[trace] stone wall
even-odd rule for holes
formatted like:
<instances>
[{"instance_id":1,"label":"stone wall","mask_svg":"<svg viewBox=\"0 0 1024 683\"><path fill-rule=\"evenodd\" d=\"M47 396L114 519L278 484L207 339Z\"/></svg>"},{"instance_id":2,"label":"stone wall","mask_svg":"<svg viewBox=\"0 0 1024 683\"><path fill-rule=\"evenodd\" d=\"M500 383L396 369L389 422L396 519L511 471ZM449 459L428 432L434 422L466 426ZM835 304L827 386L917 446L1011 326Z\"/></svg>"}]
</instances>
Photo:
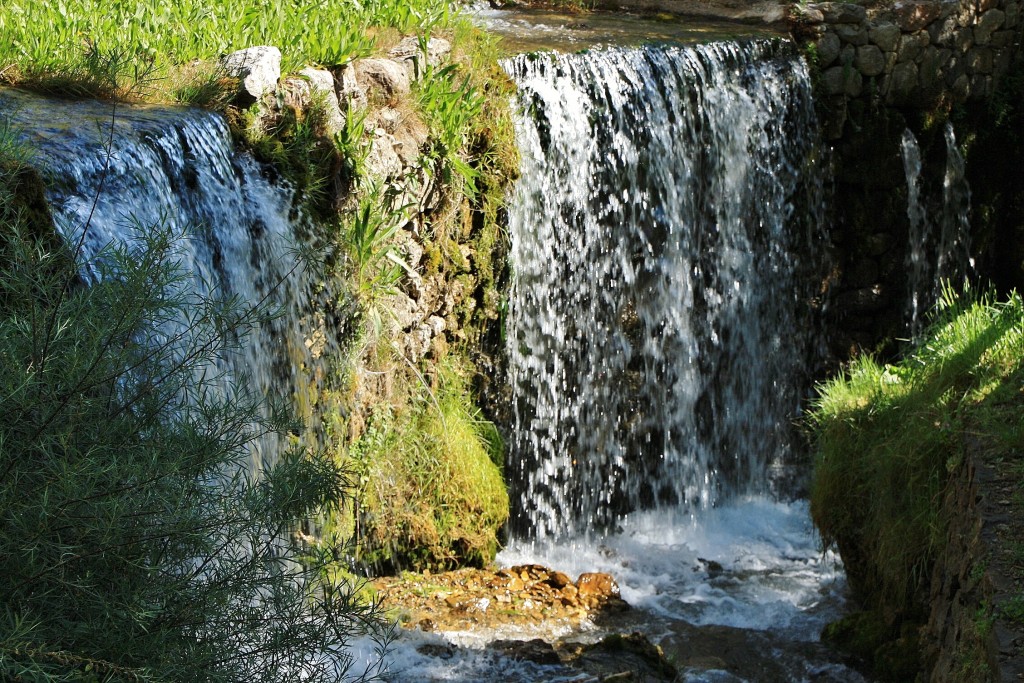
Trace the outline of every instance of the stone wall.
<instances>
[{"instance_id":1,"label":"stone wall","mask_svg":"<svg viewBox=\"0 0 1024 683\"><path fill-rule=\"evenodd\" d=\"M828 139L840 138L853 118L868 107L881 105L922 110L990 96L998 80L1005 75L1022 42L1021 0L910 0L889 6L869 8L860 5L836 3L811 4L794 8L794 34L811 45L821 77L821 91L826 99L828 115L823 125Z\"/></svg>"},{"instance_id":2,"label":"stone wall","mask_svg":"<svg viewBox=\"0 0 1024 683\"><path fill-rule=\"evenodd\" d=\"M946 155L942 124L953 110L981 109L1019 55L1022 32L1021 0L911 0L894 4L867 6L832 2L794 6L790 13L792 35L810 57L823 134L831 148L833 191L831 222L835 265L830 283L832 351L839 360L861 350L895 349L894 338L906 337L908 236L907 187L899 141L908 127L919 139L923 157L922 191L925 201L941 196ZM966 139L971 131L960 129L958 139Z\"/></svg>"}]
</instances>

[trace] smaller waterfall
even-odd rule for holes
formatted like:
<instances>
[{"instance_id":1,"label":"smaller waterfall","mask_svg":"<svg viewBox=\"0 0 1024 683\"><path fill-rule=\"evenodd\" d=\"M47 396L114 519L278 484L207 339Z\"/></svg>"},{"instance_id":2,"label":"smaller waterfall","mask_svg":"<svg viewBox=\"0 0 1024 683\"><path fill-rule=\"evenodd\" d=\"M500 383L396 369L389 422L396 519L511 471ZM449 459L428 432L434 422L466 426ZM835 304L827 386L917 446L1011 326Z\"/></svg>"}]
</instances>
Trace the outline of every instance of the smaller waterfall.
<instances>
[{"instance_id":1,"label":"smaller waterfall","mask_svg":"<svg viewBox=\"0 0 1024 683\"><path fill-rule=\"evenodd\" d=\"M243 379L255 394L288 399L308 393L306 374L298 369L314 365L309 340L320 337L308 325L310 278L298 263L296 231L305 228L290 188L266 176L266 170L245 154L236 153L226 123L219 115L195 109L110 105L93 102L54 101L5 90L0 96L0 104L26 131L48 178L48 198L59 229L70 244L80 244L86 264L108 243L133 241L147 227L160 224L185 235L176 255L185 270L192 273L194 291L205 296L235 298L244 306L268 305L281 314L249 334L240 356L227 359L225 367L216 368L222 390L228 396ZM273 461L280 446L278 435L269 435L255 445L254 468Z\"/></svg>"},{"instance_id":2,"label":"smaller waterfall","mask_svg":"<svg viewBox=\"0 0 1024 683\"><path fill-rule=\"evenodd\" d=\"M919 338L922 331L922 311L926 301L930 299L933 279L925 246L931 242L930 231L931 226L926 217L920 194L920 182L921 166L920 149L915 136L908 128L902 135L901 149L906 180L908 188L907 217L909 222L908 247L905 263L908 275L908 287L907 322L912 340Z\"/></svg>"},{"instance_id":3,"label":"smaller waterfall","mask_svg":"<svg viewBox=\"0 0 1024 683\"><path fill-rule=\"evenodd\" d=\"M957 147L953 127L947 122L944 131L946 162L940 203L934 202L933 215L938 213L938 220L929 217L927 198L922 192L922 164L920 147L914 134L908 129L904 131L901 142L901 151L908 190L907 215L909 224L907 253L905 259L908 292L905 319L911 339L918 339L923 331L924 315L940 296L943 283L948 282L958 289L974 274L974 262L970 255L970 226L969 222L970 190L964 172L964 160Z\"/></svg>"}]
</instances>

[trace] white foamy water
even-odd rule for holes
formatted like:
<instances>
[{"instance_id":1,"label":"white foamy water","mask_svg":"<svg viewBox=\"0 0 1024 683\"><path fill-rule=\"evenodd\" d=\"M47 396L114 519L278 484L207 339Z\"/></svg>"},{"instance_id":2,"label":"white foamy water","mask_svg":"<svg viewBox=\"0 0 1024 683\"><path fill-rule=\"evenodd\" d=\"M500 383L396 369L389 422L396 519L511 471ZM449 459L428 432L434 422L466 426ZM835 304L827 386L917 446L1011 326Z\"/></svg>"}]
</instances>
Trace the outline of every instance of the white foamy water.
<instances>
[{"instance_id":1,"label":"white foamy water","mask_svg":"<svg viewBox=\"0 0 1024 683\"><path fill-rule=\"evenodd\" d=\"M822 553L804 502L778 503L763 497L750 497L701 513L699 517L684 517L666 512L646 512L632 515L623 522L621 532L601 539L576 538L554 543L516 542L497 557L502 566L538 562L573 576L586 571L604 571L617 578L624 600L651 615L651 624L676 620L698 625L720 625L780 632L793 639L816 640L824 624L837 613L844 584L843 573L833 552Z\"/></svg>"}]
</instances>

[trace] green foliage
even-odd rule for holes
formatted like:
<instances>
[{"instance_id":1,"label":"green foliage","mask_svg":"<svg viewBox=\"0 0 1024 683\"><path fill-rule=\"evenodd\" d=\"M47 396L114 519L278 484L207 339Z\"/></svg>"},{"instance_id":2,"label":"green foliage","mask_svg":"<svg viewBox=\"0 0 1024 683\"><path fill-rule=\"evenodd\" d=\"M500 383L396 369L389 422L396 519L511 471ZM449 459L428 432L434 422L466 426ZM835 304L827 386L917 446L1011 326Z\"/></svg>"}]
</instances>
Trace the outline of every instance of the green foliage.
<instances>
[{"instance_id":1,"label":"green foliage","mask_svg":"<svg viewBox=\"0 0 1024 683\"><path fill-rule=\"evenodd\" d=\"M355 634L380 632L375 607L358 603L351 589L324 587L319 579L333 552L321 552L300 565L288 538L295 522L341 499L347 487L345 475L329 458L317 453L287 453L261 476L251 476L250 443L292 425L243 389L221 390L217 366L268 312L194 294L175 256L179 237L158 226L139 226L136 241L105 248L89 261L42 230L40 215L25 207L25 158L7 127L0 126L0 421L0 635L0 678L5 680L200 681L335 681L348 664L344 644ZM78 277L83 271L95 275L87 287Z\"/></svg>"},{"instance_id":2,"label":"green foliage","mask_svg":"<svg viewBox=\"0 0 1024 683\"><path fill-rule=\"evenodd\" d=\"M101 0L59 0L50 4L27 0L6 0L0 18L0 71L7 82L26 84L67 95L90 95L95 93L68 91L67 86L96 72L120 81L141 70L165 75L171 67L257 45L275 45L282 48L285 72L309 63L336 65L370 53L374 47L373 27L391 27L403 32L445 27L454 20L447 0L368 0L289 0L285 2L181 0L154 2L139 0L112 3Z\"/></svg>"},{"instance_id":3,"label":"green foliage","mask_svg":"<svg viewBox=\"0 0 1024 683\"><path fill-rule=\"evenodd\" d=\"M482 418L472 399L465 370L449 362L441 364L434 390L422 386L408 407L378 405L362 435L353 443L347 454L348 466L358 475L361 487L357 495L356 508L360 561L383 568L450 568L465 563L481 565L492 560L497 548L497 534L508 516L508 495L499 469L504 447L494 426ZM328 526L344 525L338 516Z\"/></svg>"},{"instance_id":4,"label":"green foliage","mask_svg":"<svg viewBox=\"0 0 1024 683\"><path fill-rule=\"evenodd\" d=\"M473 199L477 191L476 181L480 173L470 160L463 158L468 135L473 123L480 118L484 104L484 96L472 83L469 75L461 75L459 65L451 64L439 68L427 67L421 80L417 82L417 98L422 112L431 132L432 148L424 154L424 167L431 173L440 174L441 182L451 184L456 177L461 178L466 195Z\"/></svg>"},{"instance_id":5,"label":"green foliage","mask_svg":"<svg viewBox=\"0 0 1024 683\"><path fill-rule=\"evenodd\" d=\"M869 357L858 358L843 375L823 385L809 420L818 448L810 510L826 545L838 546L847 565L852 585L870 605L884 604L893 610L911 613L924 609L933 561L945 544L945 523L940 513L945 484L962 463L965 432L992 434L998 448L1019 448L1024 428L1019 419L1022 397L1019 389L1024 379L1024 303L1016 293L1003 303L968 294L958 299L948 289L924 340L898 365L881 365Z\"/></svg>"}]
</instances>

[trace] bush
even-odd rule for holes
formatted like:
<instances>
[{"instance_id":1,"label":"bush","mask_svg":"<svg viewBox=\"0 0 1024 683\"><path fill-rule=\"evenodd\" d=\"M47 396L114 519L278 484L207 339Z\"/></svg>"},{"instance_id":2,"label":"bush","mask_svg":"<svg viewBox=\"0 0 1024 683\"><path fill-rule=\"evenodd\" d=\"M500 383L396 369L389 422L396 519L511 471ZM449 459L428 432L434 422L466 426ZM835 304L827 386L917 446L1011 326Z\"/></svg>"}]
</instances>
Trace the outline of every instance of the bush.
<instances>
[{"instance_id":1,"label":"bush","mask_svg":"<svg viewBox=\"0 0 1024 683\"><path fill-rule=\"evenodd\" d=\"M225 393L217 369L249 328L263 321L268 312L196 295L175 257L178 236L158 226L139 226L137 241L108 246L86 264L79 253L56 238L38 204L41 186L9 129L0 125L0 577L0 680L225 681L339 680L349 664L344 644L355 634L376 634L384 646L375 605L358 604L349 589L323 589L320 578L333 553L328 549L298 563L288 534L297 520L341 499L346 483L343 473L323 455L296 452L283 455L275 468L252 477L248 446L261 435L290 426L239 387ZM86 271L94 275L87 287L78 276Z\"/></svg>"}]
</instances>

